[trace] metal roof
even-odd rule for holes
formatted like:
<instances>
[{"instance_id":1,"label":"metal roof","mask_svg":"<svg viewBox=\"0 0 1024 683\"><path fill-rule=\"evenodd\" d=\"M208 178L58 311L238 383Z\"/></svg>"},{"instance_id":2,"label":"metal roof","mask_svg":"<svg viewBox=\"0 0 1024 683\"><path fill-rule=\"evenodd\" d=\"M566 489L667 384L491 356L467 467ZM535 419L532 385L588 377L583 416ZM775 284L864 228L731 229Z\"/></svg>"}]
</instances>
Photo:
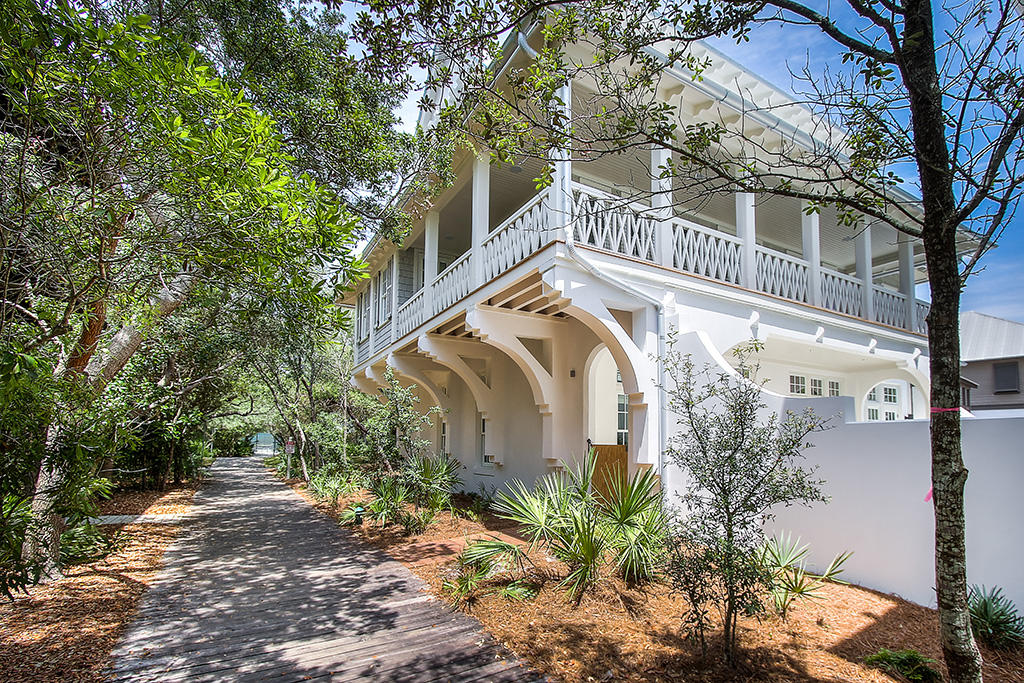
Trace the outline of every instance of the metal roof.
<instances>
[{"instance_id":1,"label":"metal roof","mask_svg":"<svg viewBox=\"0 0 1024 683\"><path fill-rule=\"evenodd\" d=\"M1024 357L1024 323L1004 319L974 311L961 313L960 322L961 348L961 360L966 362L973 361L1017 357Z\"/></svg>"}]
</instances>

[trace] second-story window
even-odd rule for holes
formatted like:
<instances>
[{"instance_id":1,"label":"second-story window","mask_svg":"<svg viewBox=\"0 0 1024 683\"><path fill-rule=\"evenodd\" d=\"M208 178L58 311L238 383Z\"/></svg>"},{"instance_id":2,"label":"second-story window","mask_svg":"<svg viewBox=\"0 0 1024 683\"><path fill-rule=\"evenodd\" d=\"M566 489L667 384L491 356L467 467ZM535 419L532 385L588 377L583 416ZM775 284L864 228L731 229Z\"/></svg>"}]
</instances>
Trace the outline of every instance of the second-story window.
<instances>
[{"instance_id":1,"label":"second-story window","mask_svg":"<svg viewBox=\"0 0 1024 683\"><path fill-rule=\"evenodd\" d=\"M383 269L378 273L376 286L377 298L377 313L376 318L378 327L390 320L391 314L392 283L393 285L392 268L395 260L392 257L387 263Z\"/></svg>"},{"instance_id":2,"label":"second-story window","mask_svg":"<svg viewBox=\"0 0 1024 683\"><path fill-rule=\"evenodd\" d=\"M831 380L828 383L830 397L836 397L840 396L841 387L839 381Z\"/></svg>"},{"instance_id":3,"label":"second-story window","mask_svg":"<svg viewBox=\"0 0 1024 683\"><path fill-rule=\"evenodd\" d=\"M806 395L806 379L804 376L794 375L789 375L790 393L801 395Z\"/></svg>"},{"instance_id":4,"label":"second-story window","mask_svg":"<svg viewBox=\"0 0 1024 683\"><path fill-rule=\"evenodd\" d=\"M894 404L898 402L898 393L896 387L887 386L883 388L883 396L884 402L890 404Z\"/></svg>"},{"instance_id":5,"label":"second-story window","mask_svg":"<svg viewBox=\"0 0 1024 683\"><path fill-rule=\"evenodd\" d=\"M823 395L823 381L819 378L810 378L810 395L819 397Z\"/></svg>"}]
</instances>

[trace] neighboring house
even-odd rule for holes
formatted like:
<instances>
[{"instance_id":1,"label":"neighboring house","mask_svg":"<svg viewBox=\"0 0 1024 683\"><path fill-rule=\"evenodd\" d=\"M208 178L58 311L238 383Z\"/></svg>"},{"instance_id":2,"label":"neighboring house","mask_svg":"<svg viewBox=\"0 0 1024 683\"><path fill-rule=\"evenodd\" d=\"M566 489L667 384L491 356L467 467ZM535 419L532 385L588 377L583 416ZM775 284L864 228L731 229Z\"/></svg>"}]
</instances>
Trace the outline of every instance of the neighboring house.
<instances>
[{"instance_id":1,"label":"neighboring house","mask_svg":"<svg viewBox=\"0 0 1024 683\"><path fill-rule=\"evenodd\" d=\"M971 311L962 314L960 320L962 376L967 390L964 396L969 403L964 406L973 412L1001 409L1024 409L1024 396L1022 392L1022 367L1024 363L1024 323L1012 321L977 312Z\"/></svg>"},{"instance_id":2,"label":"neighboring house","mask_svg":"<svg viewBox=\"0 0 1024 683\"><path fill-rule=\"evenodd\" d=\"M389 367L403 383L416 385L425 404L443 408L432 435L436 448L461 460L465 489L494 488L515 477L529 483L578 459L594 443L606 464L621 456L630 471L653 467L670 495L686 483L662 455L678 424L663 400L665 343L669 338L697 364L733 372L733 350L755 337L764 345L757 357L767 405L777 411L813 409L830 418L830 430L812 435L810 456L827 483L830 505L780 510L778 524L809 542L817 558L853 550L846 577L926 604L933 602L934 542L930 489L928 349L924 323L929 304L915 298L915 287L926 280L921 244L883 224L843 226L833 210L807 213L799 200L738 193L696 197L686 186L669 187L656 171L668 161L663 150L595 159L555 155L552 186L537 192L533 179L541 175L541 161L491 166L486 149L456 159L457 180L418 221L402 245L376 239L363 253L371 275L345 297L356 313L354 383L375 394ZM1024 544L1007 522L1024 513L1016 487L1024 477L1024 459L1006 459L1019 449L1024 420L966 421L964 428L970 527L986 531L969 542L973 582L1024 588L1023 563L1012 552ZM776 130L814 129L810 115L781 92L709 47L701 47L714 61L698 80L681 74L661 90L682 105L681 125L710 118L735 123L756 107L747 97L772 102L755 123L769 148ZM642 182L672 193L673 205L629 201ZM558 94L568 107L581 110L594 94L575 81ZM506 65L524 66L531 56L511 38Z\"/></svg>"}]
</instances>

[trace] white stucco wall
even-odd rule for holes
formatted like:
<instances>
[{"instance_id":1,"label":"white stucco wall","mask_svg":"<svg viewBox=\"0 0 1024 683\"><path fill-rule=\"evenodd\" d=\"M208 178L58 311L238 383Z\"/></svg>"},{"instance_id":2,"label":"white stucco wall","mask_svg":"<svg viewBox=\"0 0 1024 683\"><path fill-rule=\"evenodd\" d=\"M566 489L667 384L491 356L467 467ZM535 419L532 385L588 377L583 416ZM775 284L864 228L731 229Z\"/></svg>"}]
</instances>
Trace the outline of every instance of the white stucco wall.
<instances>
[{"instance_id":1,"label":"white stucco wall","mask_svg":"<svg viewBox=\"0 0 1024 683\"><path fill-rule=\"evenodd\" d=\"M816 447L807 452L809 463L816 464L831 502L811 508L793 507L778 511L775 527L798 535L811 546L814 563L824 565L838 552L852 550L854 554L846 565L846 580L899 595L920 604L934 606L934 528L932 503L924 501L930 487L929 422L918 420L891 423L845 423L811 438ZM1010 598L1024 607L1024 510L1020 488L1024 481L1024 458L1019 445L1024 433L1024 418L963 421L964 458L970 473L966 488L966 505L969 582L1002 586Z\"/></svg>"}]
</instances>

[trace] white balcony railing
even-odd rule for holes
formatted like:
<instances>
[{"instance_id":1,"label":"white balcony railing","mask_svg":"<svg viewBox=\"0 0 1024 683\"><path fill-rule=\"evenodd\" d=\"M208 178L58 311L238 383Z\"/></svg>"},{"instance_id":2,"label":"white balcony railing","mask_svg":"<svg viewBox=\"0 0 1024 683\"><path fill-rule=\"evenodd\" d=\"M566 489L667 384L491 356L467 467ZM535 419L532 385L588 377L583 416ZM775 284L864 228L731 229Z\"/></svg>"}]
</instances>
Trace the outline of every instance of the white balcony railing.
<instances>
[{"instance_id":1,"label":"white balcony railing","mask_svg":"<svg viewBox=\"0 0 1024 683\"><path fill-rule=\"evenodd\" d=\"M862 282L850 276L828 269L823 268L821 274L821 301L824 308L851 316L861 317L863 305Z\"/></svg>"},{"instance_id":2,"label":"white balcony railing","mask_svg":"<svg viewBox=\"0 0 1024 683\"><path fill-rule=\"evenodd\" d=\"M929 304L918 300L909 305L905 294L873 285L870 302L866 300L863 280L821 266L817 273L820 292L812 292L812 269L808 261L759 245L747 244L740 238L673 215L663 221L653 209L574 182L572 195L573 227L577 243L720 282L740 286L798 302L816 304L828 310L864 319L869 302L876 322L926 335ZM492 281L538 252L556 237L555 221L548 207L546 191L531 198L474 248L468 251L394 311L394 324L377 327L372 336L357 343L356 358L360 364L466 297L477 286ZM746 253L754 255L753 268L743 262ZM474 256L482 261L475 265Z\"/></svg>"},{"instance_id":3,"label":"white balcony railing","mask_svg":"<svg viewBox=\"0 0 1024 683\"><path fill-rule=\"evenodd\" d=\"M579 184L573 184L573 198L576 238L581 243L623 255L653 262L657 260L655 236L657 222L653 218L642 213L643 207L632 205L622 199Z\"/></svg>"},{"instance_id":4,"label":"white balcony railing","mask_svg":"<svg viewBox=\"0 0 1024 683\"><path fill-rule=\"evenodd\" d=\"M900 328L905 328L907 319L907 298L902 294L878 287L874 287L873 296L873 305L875 318L877 322Z\"/></svg>"},{"instance_id":5,"label":"white balcony railing","mask_svg":"<svg viewBox=\"0 0 1024 683\"><path fill-rule=\"evenodd\" d=\"M431 285L432 293L432 317L451 306L469 293L472 281L471 270L471 252L467 251L440 274Z\"/></svg>"},{"instance_id":6,"label":"white balcony railing","mask_svg":"<svg viewBox=\"0 0 1024 683\"><path fill-rule=\"evenodd\" d=\"M784 298L806 303L808 299L808 262L761 246L757 246L755 251L756 255L756 268L755 272L756 288L760 291Z\"/></svg>"},{"instance_id":7,"label":"white balcony railing","mask_svg":"<svg viewBox=\"0 0 1024 683\"><path fill-rule=\"evenodd\" d=\"M674 268L703 277L735 284L740 284L741 262L741 240L733 236L674 217L672 221L673 256L672 263Z\"/></svg>"},{"instance_id":8,"label":"white balcony railing","mask_svg":"<svg viewBox=\"0 0 1024 683\"><path fill-rule=\"evenodd\" d=\"M425 302L424 289L421 288L399 307L396 313L396 325L397 335L400 339L424 322Z\"/></svg>"},{"instance_id":9,"label":"white balcony railing","mask_svg":"<svg viewBox=\"0 0 1024 683\"><path fill-rule=\"evenodd\" d=\"M548 242L550 238L548 212L544 202L545 194L539 194L509 217L485 239L482 246L484 281L489 281L507 271L532 254Z\"/></svg>"}]
</instances>

